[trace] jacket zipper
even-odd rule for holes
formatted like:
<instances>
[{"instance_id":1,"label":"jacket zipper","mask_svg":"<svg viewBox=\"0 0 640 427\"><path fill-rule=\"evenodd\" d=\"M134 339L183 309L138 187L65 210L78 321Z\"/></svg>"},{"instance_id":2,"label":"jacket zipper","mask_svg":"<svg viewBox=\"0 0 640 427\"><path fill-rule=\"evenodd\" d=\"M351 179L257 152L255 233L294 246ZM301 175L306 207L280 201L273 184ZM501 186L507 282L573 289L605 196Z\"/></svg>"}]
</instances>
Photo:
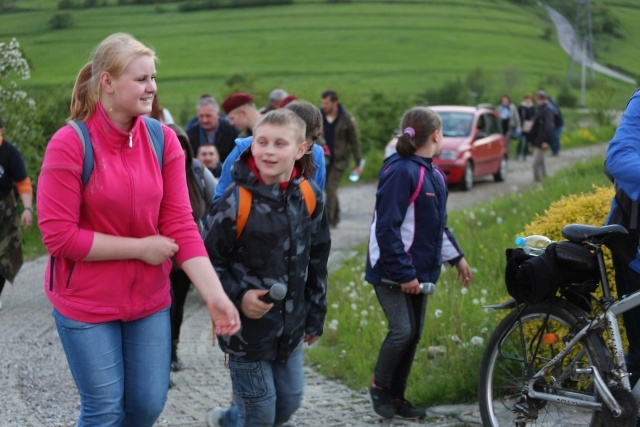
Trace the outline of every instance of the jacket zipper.
<instances>
[{"instance_id":1,"label":"jacket zipper","mask_svg":"<svg viewBox=\"0 0 640 427\"><path fill-rule=\"evenodd\" d=\"M52 293L53 289L53 283L54 271L55 257L52 256L51 258L50 267L50 272L49 289Z\"/></svg>"},{"instance_id":2,"label":"jacket zipper","mask_svg":"<svg viewBox=\"0 0 640 427\"><path fill-rule=\"evenodd\" d=\"M133 133L129 132L129 148L132 148L132 134Z\"/></svg>"},{"instance_id":3,"label":"jacket zipper","mask_svg":"<svg viewBox=\"0 0 640 427\"><path fill-rule=\"evenodd\" d=\"M74 262L72 266L71 267L66 284L66 287L68 290L70 282L73 272L75 268L76 263Z\"/></svg>"}]
</instances>

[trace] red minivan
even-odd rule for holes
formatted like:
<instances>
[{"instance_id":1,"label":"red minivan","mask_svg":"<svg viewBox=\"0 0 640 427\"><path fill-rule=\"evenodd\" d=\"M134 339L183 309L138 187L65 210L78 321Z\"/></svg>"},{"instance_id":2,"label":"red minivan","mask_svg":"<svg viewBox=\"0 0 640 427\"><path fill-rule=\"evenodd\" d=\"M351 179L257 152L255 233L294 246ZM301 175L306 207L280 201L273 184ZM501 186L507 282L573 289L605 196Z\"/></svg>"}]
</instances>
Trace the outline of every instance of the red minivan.
<instances>
[{"instance_id":1,"label":"red minivan","mask_svg":"<svg viewBox=\"0 0 640 427\"><path fill-rule=\"evenodd\" d=\"M476 178L492 174L496 181L505 181L507 174L507 161L508 155L504 136L501 132L499 116L493 108L482 106L477 107L463 106L431 106L430 108L438 112L443 121L443 146L439 155L434 158L434 163L440 167L445 173L449 184L458 184L461 190L470 190ZM394 153L397 139L394 137L387 145L385 151L385 158Z\"/></svg>"}]
</instances>

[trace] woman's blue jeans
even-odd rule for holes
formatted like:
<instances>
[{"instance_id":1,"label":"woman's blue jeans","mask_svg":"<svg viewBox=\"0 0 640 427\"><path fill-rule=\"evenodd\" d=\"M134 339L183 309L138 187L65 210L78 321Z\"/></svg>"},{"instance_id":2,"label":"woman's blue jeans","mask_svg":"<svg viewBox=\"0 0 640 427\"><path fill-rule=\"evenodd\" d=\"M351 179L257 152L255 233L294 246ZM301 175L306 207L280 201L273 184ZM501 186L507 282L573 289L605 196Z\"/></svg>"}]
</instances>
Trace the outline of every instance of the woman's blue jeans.
<instances>
[{"instance_id":1,"label":"woman's blue jeans","mask_svg":"<svg viewBox=\"0 0 640 427\"><path fill-rule=\"evenodd\" d=\"M220 424L224 427L268 427L279 426L285 423L300 406L302 400L304 384L302 341L289 357L285 364L269 361L248 361L236 356L231 355L229 367L232 381L233 390L237 406L233 406L225 412Z\"/></svg>"},{"instance_id":2,"label":"woman's blue jeans","mask_svg":"<svg viewBox=\"0 0 640 427\"><path fill-rule=\"evenodd\" d=\"M171 335L169 307L159 312L141 319L129 322L115 321L98 324L93 324L75 321L64 316L54 309L53 314L70 370L77 386L81 401L79 427L99 426L138 427L152 426L160 415L166 402L170 372L170 345Z\"/></svg>"}]
</instances>

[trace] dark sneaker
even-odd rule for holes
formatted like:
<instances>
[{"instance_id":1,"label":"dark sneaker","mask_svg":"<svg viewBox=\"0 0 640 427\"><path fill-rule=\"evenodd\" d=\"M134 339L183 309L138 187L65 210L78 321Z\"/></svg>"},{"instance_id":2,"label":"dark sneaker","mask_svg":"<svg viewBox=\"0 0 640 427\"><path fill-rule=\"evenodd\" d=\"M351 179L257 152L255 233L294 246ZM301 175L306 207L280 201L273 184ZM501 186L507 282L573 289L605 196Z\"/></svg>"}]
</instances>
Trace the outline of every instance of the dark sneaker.
<instances>
[{"instance_id":1,"label":"dark sneaker","mask_svg":"<svg viewBox=\"0 0 640 427\"><path fill-rule=\"evenodd\" d=\"M419 419L425 417L426 413L425 409L419 409L412 406L410 402L405 399L396 399L392 401L395 405L396 415L402 418L409 419Z\"/></svg>"},{"instance_id":2,"label":"dark sneaker","mask_svg":"<svg viewBox=\"0 0 640 427\"><path fill-rule=\"evenodd\" d=\"M393 401L389 392L382 388L372 385L369 389L373 408L374 412L381 417L386 419L393 418L396 414L396 406Z\"/></svg>"},{"instance_id":3,"label":"dark sneaker","mask_svg":"<svg viewBox=\"0 0 640 427\"><path fill-rule=\"evenodd\" d=\"M177 372L182 370L183 369L183 365L180 359L176 358L176 359L171 361L171 369L173 372Z\"/></svg>"}]
</instances>

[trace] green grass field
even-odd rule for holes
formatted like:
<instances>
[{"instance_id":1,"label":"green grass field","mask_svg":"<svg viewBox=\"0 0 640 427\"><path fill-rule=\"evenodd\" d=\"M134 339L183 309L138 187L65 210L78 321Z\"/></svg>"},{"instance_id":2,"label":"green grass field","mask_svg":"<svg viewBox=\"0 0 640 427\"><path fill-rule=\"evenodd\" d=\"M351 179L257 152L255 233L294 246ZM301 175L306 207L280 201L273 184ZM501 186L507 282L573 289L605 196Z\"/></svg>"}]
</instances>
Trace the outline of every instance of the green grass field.
<instances>
[{"instance_id":1,"label":"green grass field","mask_svg":"<svg viewBox=\"0 0 640 427\"><path fill-rule=\"evenodd\" d=\"M22 83L25 88L72 84L79 69L89 59L92 49L108 34L118 31L128 32L155 48L160 59L158 66L159 94L164 104L173 111L192 105L201 93L208 92L218 95L223 82L232 74L254 74L258 79L254 90L261 102L271 88L279 86L315 102L325 88L334 88L342 94L346 104L375 90L400 96L417 94L458 77L465 78L471 70L481 67L489 77L490 92L493 96L508 91L517 94L535 90L549 81L562 80L568 67L568 59L553 36L549 41L542 38L546 24L540 17L540 10L523 9L504 0L470 0L370 3L362 1L346 4L308 3L260 8L178 13L176 4L162 5L164 13L157 13L154 6L121 6L72 11L74 26L65 30L49 31L47 22L57 11L54 1L23 0L16 2L18 6L32 11L0 15L0 39L18 37L33 67L32 79ZM640 65L640 58L625 58L624 66ZM626 97L631 88L616 83L617 90ZM634 26L625 20L630 35ZM506 69L511 69L511 78L505 75ZM616 53L620 43L610 48Z\"/></svg>"}]
</instances>

